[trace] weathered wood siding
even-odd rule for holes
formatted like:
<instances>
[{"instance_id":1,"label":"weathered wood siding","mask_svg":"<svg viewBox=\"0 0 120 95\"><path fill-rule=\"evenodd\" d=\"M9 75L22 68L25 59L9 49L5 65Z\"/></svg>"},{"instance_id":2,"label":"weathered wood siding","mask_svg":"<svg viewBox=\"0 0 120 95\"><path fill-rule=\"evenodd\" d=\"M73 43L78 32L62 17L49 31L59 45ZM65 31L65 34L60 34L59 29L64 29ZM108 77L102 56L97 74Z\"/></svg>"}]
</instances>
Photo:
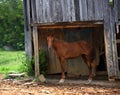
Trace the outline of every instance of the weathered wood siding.
<instances>
[{"instance_id":1,"label":"weathered wood siding","mask_svg":"<svg viewBox=\"0 0 120 95\"><path fill-rule=\"evenodd\" d=\"M114 2L113 6L110 6L107 0L105 0L104 3L105 8L104 9L104 33L105 45L106 57L107 67L108 75L109 79L113 78L114 79L115 77L119 77L120 76L119 74L118 61L117 54L116 39L116 27L115 23L118 22L118 10L119 12L118 7L118 0L114 0Z\"/></svg>"},{"instance_id":2,"label":"weathered wood siding","mask_svg":"<svg viewBox=\"0 0 120 95\"><path fill-rule=\"evenodd\" d=\"M99 20L103 20L103 8L104 10L103 1L105 0L31 0L31 5L33 9L31 11L35 14L31 17L36 19L33 20L37 22L35 23L42 23L63 22L81 21L86 21Z\"/></svg>"},{"instance_id":3,"label":"weathered wood siding","mask_svg":"<svg viewBox=\"0 0 120 95\"><path fill-rule=\"evenodd\" d=\"M26 57L28 58L26 59L30 61L32 58L33 49L32 51L33 48L32 47L32 41L31 43L32 38L31 33L31 27L29 26L31 22L30 21L30 5L29 7L30 3L28 0L23 0L24 14L24 23L25 21L24 25L25 37L25 51L27 55Z\"/></svg>"},{"instance_id":4,"label":"weathered wood siding","mask_svg":"<svg viewBox=\"0 0 120 95\"><path fill-rule=\"evenodd\" d=\"M120 0L118 0L118 5L117 3L118 7L118 11L119 9L118 13L119 17L118 15L119 19L120 19Z\"/></svg>"}]
</instances>

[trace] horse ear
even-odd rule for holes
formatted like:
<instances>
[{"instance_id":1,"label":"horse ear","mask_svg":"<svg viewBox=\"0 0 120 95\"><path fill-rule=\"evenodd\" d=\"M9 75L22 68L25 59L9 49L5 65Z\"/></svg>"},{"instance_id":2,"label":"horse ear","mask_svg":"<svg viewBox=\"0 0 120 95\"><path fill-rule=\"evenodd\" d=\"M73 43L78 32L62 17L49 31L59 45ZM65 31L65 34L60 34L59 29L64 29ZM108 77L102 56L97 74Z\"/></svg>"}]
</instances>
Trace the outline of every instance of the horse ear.
<instances>
[{"instance_id":1,"label":"horse ear","mask_svg":"<svg viewBox=\"0 0 120 95\"><path fill-rule=\"evenodd\" d=\"M51 33L46 36L49 37L47 36L51 37L55 37L56 36L52 33Z\"/></svg>"},{"instance_id":2,"label":"horse ear","mask_svg":"<svg viewBox=\"0 0 120 95\"><path fill-rule=\"evenodd\" d=\"M50 37L51 35L52 34L48 34L47 37Z\"/></svg>"},{"instance_id":3,"label":"horse ear","mask_svg":"<svg viewBox=\"0 0 120 95\"><path fill-rule=\"evenodd\" d=\"M55 36L52 32L50 36L52 37L56 37Z\"/></svg>"},{"instance_id":4,"label":"horse ear","mask_svg":"<svg viewBox=\"0 0 120 95\"><path fill-rule=\"evenodd\" d=\"M52 37L53 37L53 34L49 35Z\"/></svg>"},{"instance_id":5,"label":"horse ear","mask_svg":"<svg viewBox=\"0 0 120 95\"><path fill-rule=\"evenodd\" d=\"M52 33L51 33L47 36L52 36Z\"/></svg>"}]
</instances>

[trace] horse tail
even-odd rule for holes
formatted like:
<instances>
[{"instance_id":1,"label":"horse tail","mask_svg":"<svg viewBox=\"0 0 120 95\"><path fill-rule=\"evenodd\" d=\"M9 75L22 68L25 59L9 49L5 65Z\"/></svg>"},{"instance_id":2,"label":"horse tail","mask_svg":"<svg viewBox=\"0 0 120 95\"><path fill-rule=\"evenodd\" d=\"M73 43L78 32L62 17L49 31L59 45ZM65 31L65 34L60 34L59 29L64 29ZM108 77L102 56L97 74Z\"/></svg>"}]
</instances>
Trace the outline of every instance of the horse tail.
<instances>
[{"instance_id":1,"label":"horse tail","mask_svg":"<svg viewBox=\"0 0 120 95\"><path fill-rule=\"evenodd\" d=\"M91 53L91 62L95 60L96 58L96 52L95 48L92 48Z\"/></svg>"}]
</instances>

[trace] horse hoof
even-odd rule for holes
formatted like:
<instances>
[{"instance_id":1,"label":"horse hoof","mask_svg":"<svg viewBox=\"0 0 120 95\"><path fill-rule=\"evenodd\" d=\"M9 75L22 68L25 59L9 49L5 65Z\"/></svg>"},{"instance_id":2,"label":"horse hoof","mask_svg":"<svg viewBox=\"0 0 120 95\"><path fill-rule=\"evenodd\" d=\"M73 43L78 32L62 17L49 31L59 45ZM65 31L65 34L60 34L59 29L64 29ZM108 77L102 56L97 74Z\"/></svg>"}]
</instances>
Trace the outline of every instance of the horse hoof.
<instances>
[{"instance_id":1,"label":"horse hoof","mask_svg":"<svg viewBox=\"0 0 120 95\"><path fill-rule=\"evenodd\" d=\"M90 79L88 79L88 84L92 83L92 80Z\"/></svg>"},{"instance_id":2,"label":"horse hoof","mask_svg":"<svg viewBox=\"0 0 120 95\"><path fill-rule=\"evenodd\" d=\"M64 83L65 79L62 79L58 82L60 83Z\"/></svg>"},{"instance_id":3,"label":"horse hoof","mask_svg":"<svg viewBox=\"0 0 120 95\"><path fill-rule=\"evenodd\" d=\"M93 76L94 77L97 75L94 73Z\"/></svg>"}]
</instances>

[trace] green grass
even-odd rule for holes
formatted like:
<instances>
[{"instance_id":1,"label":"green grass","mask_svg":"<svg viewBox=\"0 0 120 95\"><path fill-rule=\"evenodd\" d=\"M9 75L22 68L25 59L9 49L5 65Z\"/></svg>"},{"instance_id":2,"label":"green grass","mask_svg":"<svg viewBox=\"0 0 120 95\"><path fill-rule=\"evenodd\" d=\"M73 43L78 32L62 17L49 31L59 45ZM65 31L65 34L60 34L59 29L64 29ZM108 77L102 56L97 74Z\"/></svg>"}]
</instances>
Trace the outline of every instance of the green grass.
<instances>
[{"instance_id":1,"label":"green grass","mask_svg":"<svg viewBox=\"0 0 120 95\"><path fill-rule=\"evenodd\" d=\"M19 72L20 68L19 70L21 64L23 64L21 63L26 61L24 61L25 57L25 52L23 51L5 51L1 49L0 50L0 73L7 74L5 73L14 72Z\"/></svg>"}]
</instances>

